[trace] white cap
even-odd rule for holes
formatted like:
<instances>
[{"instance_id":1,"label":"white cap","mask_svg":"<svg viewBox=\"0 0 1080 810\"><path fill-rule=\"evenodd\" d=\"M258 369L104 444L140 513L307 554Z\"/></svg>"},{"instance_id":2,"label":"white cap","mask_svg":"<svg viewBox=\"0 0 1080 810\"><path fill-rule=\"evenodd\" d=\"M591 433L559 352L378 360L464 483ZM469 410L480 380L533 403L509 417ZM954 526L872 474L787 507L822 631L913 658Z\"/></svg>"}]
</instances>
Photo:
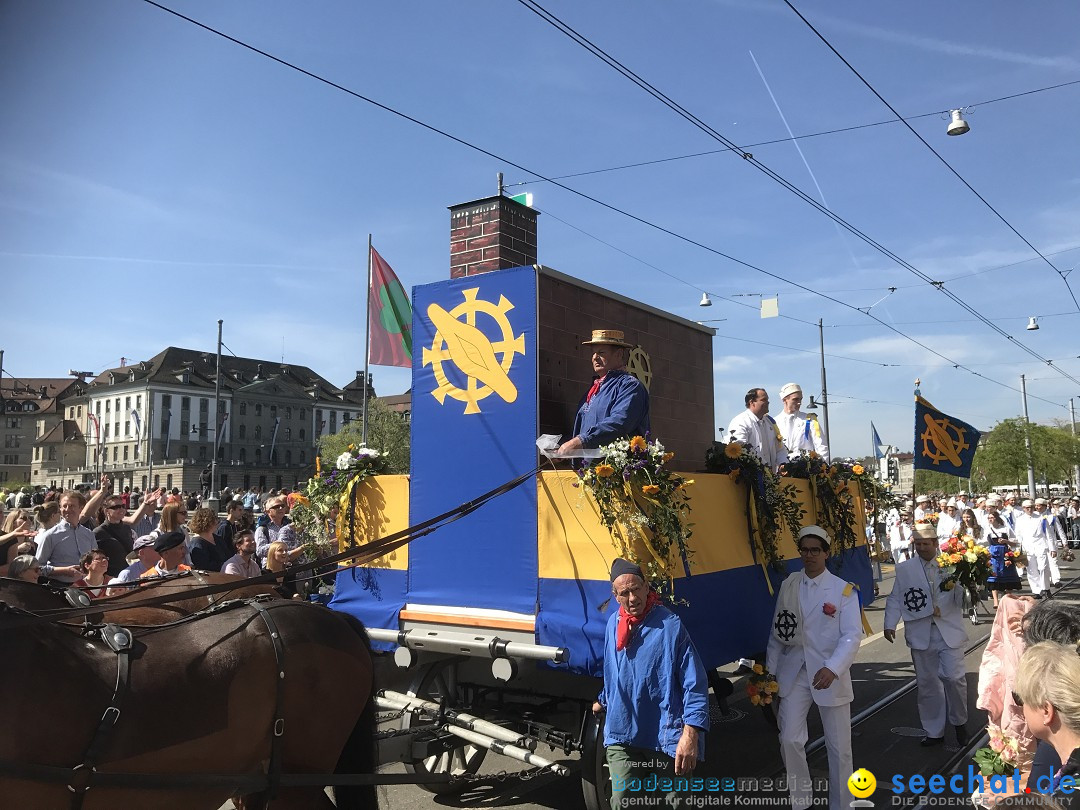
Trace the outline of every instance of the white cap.
<instances>
[{"instance_id":1,"label":"white cap","mask_svg":"<svg viewBox=\"0 0 1080 810\"><path fill-rule=\"evenodd\" d=\"M967 496L968 494L966 491L962 490L957 493L958 496Z\"/></svg>"},{"instance_id":2,"label":"white cap","mask_svg":"<svg viewBox=\"0 0 1080 810\"><path fill-rule=\"evenodd\" d=\"M813 536L823 540L825 545L831 545L831 539L827 531L816 525L808 525L801 530L798 535L797 542L803 538L809 536Z\"/></svg>"},{"instance_id":3,"label":"white cap","mask_svg":"<svg viewBox=\"0 0 1080 810\"><path fill-rule=\"evenodd\" d=\"M1029 499L1025 499L1022 503L1022 507L1032 507L1034 506L1033 502Z\"/></svg>"},{"instance_id":4,"label":"white cap","mask_svg":"<svg viewBox=\"0 0 1080 810\"><path fill-rule=\"evenodd\" d=\"M915 498L915 503L926 503L930 500L927 495L920 495Z\"/></svg>"},{"instance_id":5,"label":"white cap","mask_svg":"<svg viewBox=\"0 0 1080 810\"><path fill-rule=\"evenodd\" d=\"M802 393L801 385L791 382L782 386L779 393L781 400L794 393Z\"/></svg>"},{"instance_id":6,"label":"white cap","mask_svg":"<svg viewBox=\"0 0 1080 810\"><path fill-rule=\"evenodd\" d=\"M1039 497L1035 499L1034 504L1037 505L1043 505L1047 504L1047 500L1045 498Z\"/></svg>"},{"instance_id":7,"label":"white cap","mask_svg":"<svg viewBox=\"0 0 1080 810\"><path fill-rule=\"evenodd\" d=\"M1000 506L1002 502L997 496L992 496L986 499L986 506Z\"/></svg>"},{"instance_id":8,"label":"white cap","mask_svg":"<svg viewBox=\"0 0 1080 810\"><path fill-rule=\"evenodd\" d=\"M956 502L954 498L949 498L946 504L946 507L954 507L954 509L957 505Z\"/></svg>"},{"instance_id":9,"label":"white cap","mask_svg":"<svg viewBox=\"0 0 1080 810\"><path fill-rule=\"evenodd\" d=\"M910 500L905 500L903 505L905 509L909 509L909 511L914 504L914 502Z\"/></svg>"}]
</instances>

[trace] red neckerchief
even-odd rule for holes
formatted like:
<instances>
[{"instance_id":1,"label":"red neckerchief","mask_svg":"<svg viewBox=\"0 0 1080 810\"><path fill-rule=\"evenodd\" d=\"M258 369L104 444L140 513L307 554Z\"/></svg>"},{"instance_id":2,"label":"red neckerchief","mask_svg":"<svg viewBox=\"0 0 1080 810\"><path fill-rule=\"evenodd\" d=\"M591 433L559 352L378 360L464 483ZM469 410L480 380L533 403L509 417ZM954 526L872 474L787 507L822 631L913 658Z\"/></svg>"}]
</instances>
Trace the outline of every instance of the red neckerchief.
<instances>
[{"instance_id":1,"label":"red neckerchief","mask_svg":"<svg viewBox=\"0 0 1080 810\"><path fill-rule=\"evenodd\" d=\"M632 616L620 605L616 636L616 651L625 649L629 642L633 627L643 622L654 607L662 603L655 591L649 591L644 612L639 616Z\"/></svg>"},{"instance_id":2,"label":"red neckerchief","mask_svg":"<svg viewBox=\"0 0 1080 810\"><path fill-rule=\"evenodd\" d=\"M593 383L586 396L586 403L589 403L598 390L602 383L606 378L606 374L605 376L596 378Z\"/></svg>"}]
</instances>

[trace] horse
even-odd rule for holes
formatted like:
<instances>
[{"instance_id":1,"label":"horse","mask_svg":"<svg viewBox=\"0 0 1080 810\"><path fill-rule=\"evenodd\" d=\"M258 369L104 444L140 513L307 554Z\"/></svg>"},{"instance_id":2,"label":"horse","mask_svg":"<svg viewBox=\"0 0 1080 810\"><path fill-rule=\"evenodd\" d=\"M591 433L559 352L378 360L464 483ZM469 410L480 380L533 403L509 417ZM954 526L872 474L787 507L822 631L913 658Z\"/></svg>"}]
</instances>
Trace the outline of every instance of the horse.
<instances>
[{"instance_id":1,"label":"horse","mask_svg":"<svg viewBox=\"0 0 1080 810\"><path fill-rule=\"evenodd\" d=\"M352 617L296 600L257 600L236 602L159 627L132 628L130 653L116 653L103 642L112 629L82 638L73 626L62 626L5 604L0 612L0 694L11 695L0 731L0 792L7 806L106 808L147 805L164 810L215 809L237 792L232 785L211 785L197 775L242 774L257 777L242 783L255 792L244 799L244 808L267 808L273 787L263 778L276 758L281 774L375 773L375 708L371 699L373 667L365 629ZM322 788L281 785L273 798L273 809L332 808ZM376 792L371 785L336 788L338 808L376 808ZM90 764L101 774L142 774L126 784L99 783L73 793L66 787L92 771L79 765ZM112 704L118 711L115 724L103 737L97 731ZM6 581L1 599L26 591ZM129 676L120 678L124 656L130 659ZM190 782L174 778L188 774Z\"/></svg>"}]
</instances>

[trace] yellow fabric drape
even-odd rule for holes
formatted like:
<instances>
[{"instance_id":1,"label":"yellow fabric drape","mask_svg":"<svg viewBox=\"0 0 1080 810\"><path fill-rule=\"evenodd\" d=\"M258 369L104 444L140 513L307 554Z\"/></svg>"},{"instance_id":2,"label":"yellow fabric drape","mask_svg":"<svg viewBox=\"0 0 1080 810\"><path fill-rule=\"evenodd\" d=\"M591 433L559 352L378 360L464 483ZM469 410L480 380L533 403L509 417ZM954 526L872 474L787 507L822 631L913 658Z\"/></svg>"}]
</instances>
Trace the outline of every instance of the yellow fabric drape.
<instances>
[{"instance_id":1,"label":"yellow fabric drape","mask_svg":"<svg viewBox=\"0 0 1080 810\"><path fill-rule=\"evenodd\" d=\"M756 549L757 561L763 572L770 596L775 594L769 574L768 566L765 556L763 544L761 540L761 532L760 523L757 511L756 500L752 487L748 483L749 497L749 510L753 543Z\"/></svg>"}]
</instances>

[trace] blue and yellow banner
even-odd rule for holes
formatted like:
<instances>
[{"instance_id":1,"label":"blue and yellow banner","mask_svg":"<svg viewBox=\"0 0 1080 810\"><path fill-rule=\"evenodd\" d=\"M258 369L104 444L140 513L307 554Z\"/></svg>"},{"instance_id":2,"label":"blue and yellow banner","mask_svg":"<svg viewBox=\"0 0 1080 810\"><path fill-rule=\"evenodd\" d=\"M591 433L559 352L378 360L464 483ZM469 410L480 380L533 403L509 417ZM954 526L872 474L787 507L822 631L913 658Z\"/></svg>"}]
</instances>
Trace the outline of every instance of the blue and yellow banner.
<instances>
[{"instance_id":1,"label":"blue and yellow banner","mask_svg":"<svg viewBox=\"0 0 1080 810\"><path fill-rule=\"evenodd\" d=\"M970 425L945 414L920 396L916 396L914 470L930 470L960 477L970 477L971 466L981 433Z\"/></svg>"},{"instance_id":2,"label":"blue and yellow banner","mask_svg":"<svg viewBox=\"0 0 1080 810\"><path fill-rule=\"evenodd\" d=\"M414 525L456 507L535 468L538 414L536 330L537 318L536 270L524 266L414 287L410 521ZM408 603L501 610L535 615L537 592L537 511L535 486L524 485L500 497L471 514L410 545Z\"/></svg>"}]
</instances>

